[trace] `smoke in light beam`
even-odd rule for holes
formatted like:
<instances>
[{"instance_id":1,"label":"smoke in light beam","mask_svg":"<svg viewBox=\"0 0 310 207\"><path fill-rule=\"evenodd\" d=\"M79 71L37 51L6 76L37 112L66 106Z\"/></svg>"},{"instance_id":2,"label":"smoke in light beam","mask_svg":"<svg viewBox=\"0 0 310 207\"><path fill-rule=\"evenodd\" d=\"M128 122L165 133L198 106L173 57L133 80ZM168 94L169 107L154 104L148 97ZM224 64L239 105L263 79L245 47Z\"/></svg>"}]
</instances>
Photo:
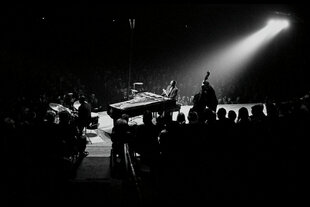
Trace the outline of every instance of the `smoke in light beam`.
<instances>
[{"instance_id":1,"label":"smoke in light beam","mask_svg":"<svg viewBox=\"0 0 310 207\"><path fill-rule=\"evenodd\" d=\"M258 31L251 35L239 41L221 49L215 52L212 56L208 58L207 62L207 67L213 69L215 74L219 76L218 78L230 77L240 72L240 69L244 68L253 58L257 51L269 42L280 32L285 29L289 26L289 22L286 20L279 20L276 19L268 21L267 25Z\"/></svg>"}]
</instances>

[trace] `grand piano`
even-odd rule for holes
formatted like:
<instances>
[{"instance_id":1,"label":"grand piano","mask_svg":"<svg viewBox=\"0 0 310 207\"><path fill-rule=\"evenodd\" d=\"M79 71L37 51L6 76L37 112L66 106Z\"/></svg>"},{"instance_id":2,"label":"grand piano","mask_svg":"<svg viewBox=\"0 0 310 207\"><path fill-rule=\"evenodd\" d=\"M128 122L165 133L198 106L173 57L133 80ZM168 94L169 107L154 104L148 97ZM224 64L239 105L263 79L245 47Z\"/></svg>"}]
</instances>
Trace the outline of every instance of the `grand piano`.
<instances>
[{"instance_id":1,"label":"grand piano","mask_svg":"<svg viewBox=\"0 0 310 207\"><path fill-rule=\"evenodd\" d=\"M135 95L133 99L122 102L111 104L108 107L107 113L108 113L111 118L115 120L120 117L121 117L122 114L126 114L130 117L138 116L143 114L146 110L148 110L152 112L167 111L171 112L176 111L180 111L181 105L176 103L176 101L166 97L156 94L149 92L140 92Z\"/></svg>"}]
</instances>

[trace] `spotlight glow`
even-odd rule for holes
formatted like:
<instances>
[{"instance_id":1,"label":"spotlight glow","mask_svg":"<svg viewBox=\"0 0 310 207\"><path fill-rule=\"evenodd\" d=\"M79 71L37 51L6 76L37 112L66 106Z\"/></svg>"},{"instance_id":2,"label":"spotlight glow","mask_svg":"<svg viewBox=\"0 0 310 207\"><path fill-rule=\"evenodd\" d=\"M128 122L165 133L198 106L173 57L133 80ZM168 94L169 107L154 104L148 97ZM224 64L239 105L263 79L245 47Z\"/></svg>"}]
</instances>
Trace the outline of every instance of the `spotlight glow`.
<instances>
[{"instance_id":1,"label":"spotlight glow","mask_svg":"<svg viewBox=\"0 0 310 207\"><path fill-rule=\"evenodd\" d=\"M209 69L212 73L214 78L220 80L220 82L228 83L234 77L238 77L240 74L248 65L258 52L265 46L278 34L283 30L289 27L289 21L284 19L270 19L264 27L244 38L238 41L233 42L227 46L219 48L209 54L203 61L205 63L203 67Z\"/></svg>"},{"instance_id":2,"label":"spotlight glow","mask_svg":"<svg viewBox=\"0 0 310 207\"><path fill-rule=\"evenodd\" d=\"M218 74L223 77L228 75L228 77L237 72L239 72L241 68L245 67L259 50L261 48L273 38L282 28L279 24L275 24L271 23L266 26L260 30L245 38L217 52L209 61L211 61L213 66L212 68L216 69Z\"/></svg>"},{"instance_id":3,"label":"spotlight glow","mask_svg":"<svg viewBox=\"0 0 310 207\"><path fill-rule=\"evenodd\" d=\"M288 20L276 19L272 19L268 21L267 26L280 30L288 28L289 24Z\"/></svg>"}]
</instances>

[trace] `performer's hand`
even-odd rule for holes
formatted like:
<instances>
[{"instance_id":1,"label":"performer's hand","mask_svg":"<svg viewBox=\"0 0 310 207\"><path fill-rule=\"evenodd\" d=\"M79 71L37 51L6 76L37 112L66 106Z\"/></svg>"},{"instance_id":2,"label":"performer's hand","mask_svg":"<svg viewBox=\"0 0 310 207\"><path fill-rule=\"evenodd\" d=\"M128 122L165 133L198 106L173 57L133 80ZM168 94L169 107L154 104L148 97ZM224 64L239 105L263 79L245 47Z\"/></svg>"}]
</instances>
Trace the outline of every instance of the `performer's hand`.
<instances>
[{"instance_id":1,"label":"performer's hand","mask_svg":"<svg viewBox=\"0 0 310 207\"><path fill-rule=\"evenodd\" d=\"M163 91L164 95L168 96L167 95L167 92L164 88Z\"/></svg>"}]
</instances>

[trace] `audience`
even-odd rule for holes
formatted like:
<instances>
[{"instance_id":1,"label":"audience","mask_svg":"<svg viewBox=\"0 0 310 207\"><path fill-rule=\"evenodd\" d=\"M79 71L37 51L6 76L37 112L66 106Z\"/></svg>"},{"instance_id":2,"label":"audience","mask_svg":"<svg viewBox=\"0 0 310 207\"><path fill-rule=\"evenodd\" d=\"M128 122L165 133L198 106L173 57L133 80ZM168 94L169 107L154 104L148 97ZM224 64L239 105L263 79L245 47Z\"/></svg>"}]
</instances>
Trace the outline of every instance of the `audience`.
<instances>
[{"instance_id":1,"label":"audience","mask_svg":"<svg viewBox=\"0 0 310 207\"><path fill-rule=\"evenodd\" d=\"M297 148L307 138L309 122L309 92L299 99L294 99L286 102L274 101L266 101L266 114L264 114L262 104L254 105L251 109L251 116L247 108L241 107L237 113L233 111L226 112L225 108L219 108L216 113L206 108L201 117L191 110L187 115L187 122L183 113L179 113L176 121L167 119L164 113L159 113L155 125L152 121L152 114L146 111L143 117L143 124L132 128L128 126L129 117L125 115L120 119L116 121L111 137L116 156L122 152L121 148L123 143L129 143L133 150L137 152L145 165L149 165L153 175L159 179L158 188L166 192L160 199L197 199L201 200L216 199L257 199L289 197L293 197L296 192L296 178L295 165ZM110 70L102 70L98 67L97 77L86 86L79 78L72 73L54 72L50 74L40 74L40 78L34 79L35 84L27 84L30 80L21 83L22 87L14 90L15 94L1 100L1 125L4 137L2 141L6 153L17 151L11 158L15 162L42 166L47 172L52 168L58 170L53 172L66 178L71 167L70 159L79 152L84 153L86 143L79 145L79 135L74 116L67 111L57 114L49 107L49 103L58 103L78 113L73 104L82 96L87 97L91 108L87 107L87 116L85 120L89 121L90 111L96 111L105 110L105 106L109 103L118 102L125 99L126 84L114 81L122 78L122 73ZM160 94L165 82L173 77L179 82L180 95L177 101L183 105L191 105L195 86L190 86L191 81L184 80L177 74L164 74L166 67L160 66L157 72L141 69L141 73L135 73L133 80L143 82L144 90ZM226 96L223 88L218 88L220 103L234 103L260 101L260 98L247 99L252 90L245 92L243 96L237 95ZM22 165L11 167L22 170ZM13 176L16 172L12 170L9 177ZM168 185L169 180L174 185ZM34 87L41 84L42 87Z\"/></svg>"},{"instance_id":2,"label":"audience","mask_svg":"<svg viewBox=\"0 0 310 207\"><path fill-rule=\"evenodd\" d=\"M181 125L185 124L186 123L185 114L183 112L179 112L177 116L177 122Z\"/></svg>"},{"instance_id":3,"label":"audience","mask_svg":"<svg viewBox=\"0 0 310 207\"><path fill-rule=\"evenodd\" d=\"M152 115L151 111L146 110L143 115L143 124L137 126L137 128L135 134L134 142L133 147L135 151L141 155L141 162L148 165L152 168L154 168L157 164L159 157L159 140L158 142L159 131L157 127L153 124L152 119Z\"/></svg>"},{"instance_id":4,"label":"audience","mask_svg":"<svg viewBox=\"0 0 310 207\"><path fill-rule=\"evenodd\" d=\"M232 125L234 125L236 122L237 115L235 111L233 110L229 110L228 114L228 118Z\"/></svg>"}]
</instances>

